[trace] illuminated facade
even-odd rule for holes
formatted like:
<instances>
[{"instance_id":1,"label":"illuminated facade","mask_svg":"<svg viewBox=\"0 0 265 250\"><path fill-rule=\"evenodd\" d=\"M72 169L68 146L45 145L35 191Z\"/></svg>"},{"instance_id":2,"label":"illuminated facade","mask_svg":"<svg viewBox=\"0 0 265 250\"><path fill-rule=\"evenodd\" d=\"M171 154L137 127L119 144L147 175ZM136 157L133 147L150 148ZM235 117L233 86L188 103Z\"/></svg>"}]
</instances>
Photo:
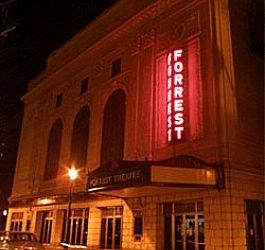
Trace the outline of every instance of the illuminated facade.
<instances>
[{"instance_id":1,"label":"illuminated facade","mask_svg":"<svg viewBox=\"0 0 265 250\"><path fill-rule=\"evenodd\" d=\"M263 244L263 143L263 60L246 47L248 38L248 10L258 10L250 4L257 1L243 1L247 8L238 12L236 1L215 0L183 1L148 0L138 1L123 0L118 2L49 57L46 70L31 81L29 91L23 98L25 105L24 117L15 177L7 223L7 230L27 230L35 232L42 242L52 249L59 243L103 249L183 249L206 250L219 249L259 249ZM71 181L67 175L67 170L74 165L78 170L77 180Z\"/></svg>"}]
</instances>

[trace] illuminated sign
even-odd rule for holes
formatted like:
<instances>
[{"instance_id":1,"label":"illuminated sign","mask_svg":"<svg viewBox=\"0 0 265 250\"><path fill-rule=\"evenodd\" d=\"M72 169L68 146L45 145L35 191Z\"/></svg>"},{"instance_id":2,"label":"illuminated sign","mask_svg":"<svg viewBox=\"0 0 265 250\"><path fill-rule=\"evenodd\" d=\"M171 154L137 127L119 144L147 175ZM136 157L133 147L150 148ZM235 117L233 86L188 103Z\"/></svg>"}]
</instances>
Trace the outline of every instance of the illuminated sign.
<instances>
[{"instance_id":1,"label":"illuminated sign","mask_svg":"<svg viewBox=\"0 0 265 250\"><path fill-rule=\"evenodd\" d=\"M48 205L54 203L55 203L55 199L53 198L41 198L37 199L37 205Z\"/></svg>"},{"instance_id":2,"label":"illuminated sign","mask_svg":"<svg viewBox=\"0 0 265 250\"><path fill-rule=\"evenodd\" d=\"M179 156L159 161L122 161L118 163L116 162L110 163L109 167L100 167L91 172L87 176L87 191L92 193L93 192L110 191L110 195L113 190L124 189L120 193L119 197L131 197L139 195L139 193L147 191L149 193L153 186L161 187L181 185L190 186L212 186L216 185L219 189L223 188L223 176L222 169L217 164L209 164L195 157L186 155L179 155ZM115 191L114 193L115 197L117 194ZM138 191L134 189L138 187Z\"/></svg>"},{"instance_id":3,"label":"illuminated sign","mask_svg":"<svg viewBox=\"0 0 265 250\"><path fill-rule=\"evenodd\" d=\"M138 186L146 185L149 179L150 171L150 163L146 162L123 161L119 163L115 162L115 168L109 168L107 169L102 167L92 172L88 175L87 186L89 192L104 190L111 189L118 189L123 187Z\"/></svg>"},{"instance_id":4,"label":"illuminated sign","mask_svg":"<svg viewBox=\"0 0 265 250\"><path fill-rule=\"evenodd\" d=\"M168 142L175 142L180 141L184 139L184 121L185 123L184 116L184 89L185 85L184 84L185 80L183 74L184 69L183 58L183 50L179 49L168 54L167 59L167 138Z\"/></svg>"}]
</instances>

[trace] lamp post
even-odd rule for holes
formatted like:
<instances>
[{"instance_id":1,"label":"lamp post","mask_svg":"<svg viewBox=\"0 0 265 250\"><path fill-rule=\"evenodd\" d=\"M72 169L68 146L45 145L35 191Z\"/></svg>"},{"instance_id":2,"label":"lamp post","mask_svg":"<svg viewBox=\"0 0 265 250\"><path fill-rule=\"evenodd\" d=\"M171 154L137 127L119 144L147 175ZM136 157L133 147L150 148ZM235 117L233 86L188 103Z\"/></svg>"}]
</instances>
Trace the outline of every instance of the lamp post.
<instances>
[{"instance_id":1,"label":"lamp post","mask_svg":"<svg viewBox=\"0 0 265 250\"><path fill-rule=\"evenodd\" d=\"M70 224L71 212L72 195L72 191L74 183L78 175L78 171L76 170L74 166L73 166L69 169L68 170L68 175L70 179L69 200L68 198L68 202L67 217L66 227L66 231L65 238L64 242L69 244L70 234L70 230L71 222Z\"/></svg>"}]
</instances>

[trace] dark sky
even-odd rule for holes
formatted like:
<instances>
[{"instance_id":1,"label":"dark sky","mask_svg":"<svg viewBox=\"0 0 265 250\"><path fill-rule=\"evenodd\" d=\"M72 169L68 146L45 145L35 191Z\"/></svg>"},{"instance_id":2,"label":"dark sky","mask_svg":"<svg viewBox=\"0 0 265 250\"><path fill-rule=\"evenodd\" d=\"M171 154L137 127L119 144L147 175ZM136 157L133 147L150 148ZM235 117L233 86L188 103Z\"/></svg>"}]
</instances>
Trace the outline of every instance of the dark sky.
<instances>
[{"instance_id":1,"label":"dark sky","mask_svg":"<svg viewBox=\"0 0 265 250\"><path fill-rule=\"evenodd\" d=\"M0 0L0 9L1 13L0 26L0 126L0 206L9 194L10 194L12 183L20 132L22 116L23 116L23 105L20 99L22 95L26 93L28 81L45 68L45 62L49 54L63 44L77 32L115 2L117 0L10 0ZM15 27L12 31L8 32L3 36L3 32L12 28Z\"/></svg>"},{"instance_id":2,"label":"dark sky","mask_svg":"<svg viewBox=\"0 0 265 250\"><path fill-rule=\"evenodd\" d=\"M6 39L1 39L2 48L4 47L12 45L16 47L17 62L27 59L28 60L40 59L42 61L55 49L61 46L68 39L102 12L109 6L115 2L115 0L10 0L4 0L7 2L11 2L9 6L9 11L5 13L6 18L0 25L0 31L6 29L16 26L15 30L11 31L8 35ZM4 12L4 8L1 8L2 16Z\"/></svg>"}]
</instances>

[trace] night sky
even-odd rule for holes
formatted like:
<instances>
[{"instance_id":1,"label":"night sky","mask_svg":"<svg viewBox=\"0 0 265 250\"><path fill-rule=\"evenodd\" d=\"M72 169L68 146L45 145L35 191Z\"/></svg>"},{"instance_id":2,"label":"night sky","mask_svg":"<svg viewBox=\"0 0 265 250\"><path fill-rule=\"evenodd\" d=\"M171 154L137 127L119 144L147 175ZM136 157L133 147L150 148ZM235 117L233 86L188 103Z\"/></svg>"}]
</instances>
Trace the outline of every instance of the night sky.
<instances>
[{"instance_id":1,"label":"night sky","mask_svg":"<svg viewBox=\"0 0 265 250\"><path fill-rule=\"evenodd\" d=\"M23 114L23 104L19 99L26 93L29 80L45 69L46 61L49 54L59 47L112 4L117 0L10 0L0 0L0 9L1 13L0 28L0 133L0 217L2 214L2 210L7 204L6 199L10 194L12 185L21 125ZM4 31L11 30L8 32Z\"/></svg>"}]
</instances>

